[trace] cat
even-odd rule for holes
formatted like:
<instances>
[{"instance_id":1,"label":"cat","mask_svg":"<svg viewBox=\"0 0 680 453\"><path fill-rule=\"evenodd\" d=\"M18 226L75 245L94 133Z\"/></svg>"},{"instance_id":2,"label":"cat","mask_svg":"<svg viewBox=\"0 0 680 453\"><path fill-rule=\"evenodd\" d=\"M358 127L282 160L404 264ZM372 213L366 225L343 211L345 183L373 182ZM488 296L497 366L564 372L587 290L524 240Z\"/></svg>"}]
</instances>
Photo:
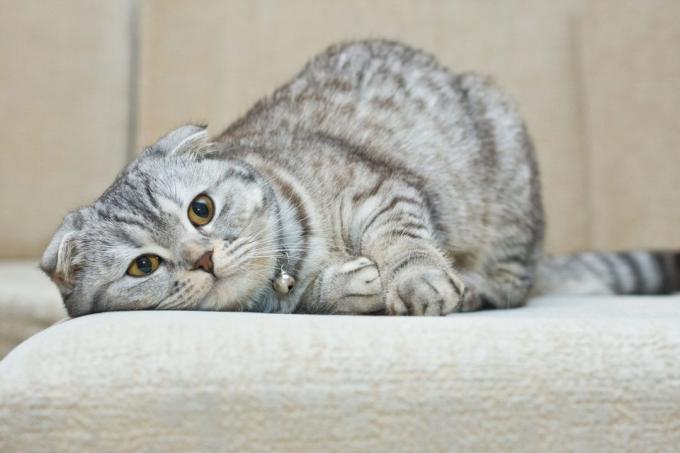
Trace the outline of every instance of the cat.
<instances>
[{"instance_id":1,"label":"cat","mask_svg":"<svg viewBox=\"0 0 680 453\"><path fill-rule=\"evenodd\" d=\"M522 306L531 295L550 292L594 294L631 293L666 293L680 289L680 254L667 252L589 253L552 258L543 253L544 221L538 170L532 143L514 103L487 78L472 73L452 74L428 54L396 42L374 40L336 44L311 60L298 75L217 136L211 138L203 125L183 125L141 152L94 203L68 214L44 253L40 266L58 285L70 317L112 310L167 309L351 314L444 315L459 311Z\"/></svg>"}]
</instances>

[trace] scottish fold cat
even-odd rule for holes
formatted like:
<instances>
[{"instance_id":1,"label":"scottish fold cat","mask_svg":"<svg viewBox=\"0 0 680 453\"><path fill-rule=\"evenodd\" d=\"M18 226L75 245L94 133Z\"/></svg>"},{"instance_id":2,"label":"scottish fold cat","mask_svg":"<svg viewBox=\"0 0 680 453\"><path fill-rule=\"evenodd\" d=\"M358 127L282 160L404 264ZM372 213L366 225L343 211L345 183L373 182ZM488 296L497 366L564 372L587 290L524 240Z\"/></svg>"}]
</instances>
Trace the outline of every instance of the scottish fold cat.
<instances>
[{"instance_id":1,"label":"scottish fold cat","mask_svg":"<svg viewBox=\"0 0 680 453\"><path fill-rule=\"evenodd\" d=\"M43 255L42 267L58 286L70 316L113 310L168 309L407 315L443 315L464 310L521 306L532 293L663 293L680 288L680 254L637 252L613 254L588 253L550 259L543 252L544 222L537 165L529 134L512 101L484 76L448 72L431 55L398 43L376 40L335 45L310 61L300 73L216 137L210 137L204 126L188 125L176 129L145 149L95 202L67 215Z\"/></svg>"}]
</instances>

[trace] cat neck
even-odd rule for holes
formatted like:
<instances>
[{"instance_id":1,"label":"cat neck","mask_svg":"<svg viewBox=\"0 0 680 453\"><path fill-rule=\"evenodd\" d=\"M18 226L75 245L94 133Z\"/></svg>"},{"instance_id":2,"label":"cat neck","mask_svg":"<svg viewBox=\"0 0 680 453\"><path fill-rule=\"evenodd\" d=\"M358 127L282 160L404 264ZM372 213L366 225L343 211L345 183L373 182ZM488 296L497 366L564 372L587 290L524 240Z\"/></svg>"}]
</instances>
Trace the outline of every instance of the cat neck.
<instances>
[{"instance_id":1,"label":"cat neck","mask_svg":"<svg viewBox=\"0 0 680 453\"><path fill-rule=\"evenodd\" d=\"M312 224L314 216L309 211L309 196L294 176L272 161L252 153L241 160L258 172L262 178L266 190L271 190L275 201L275 226L278 239L279 255L270 288L262 291L260 304L266 305L267 311L288 312L293 312L299 298L296 282L301 282L304 278L307 261L309 257L310 241L314 237ZM280 290L283 284L291 285L284 291ZM279 287L275 292L270 290Z\"/></svg>"}]
</instances>

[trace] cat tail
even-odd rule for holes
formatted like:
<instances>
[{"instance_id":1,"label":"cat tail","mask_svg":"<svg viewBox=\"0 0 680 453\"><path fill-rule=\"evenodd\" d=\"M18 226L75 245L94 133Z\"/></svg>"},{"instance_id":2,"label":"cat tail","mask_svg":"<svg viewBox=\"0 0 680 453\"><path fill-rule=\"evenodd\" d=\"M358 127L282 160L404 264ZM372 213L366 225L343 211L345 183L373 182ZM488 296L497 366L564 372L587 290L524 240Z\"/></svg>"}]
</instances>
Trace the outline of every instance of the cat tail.
<instances>
[{"instance_id":1,"label":"cat tail","mask_svg":"<svg viewBox=\"0 0 680 453\"><path fill-rule=\"evenodd\" d=\"M675 251L637 251L615 252L587 252L555 257L547 256L539 261L534 287L532 291L532 295L558 294L583 295L601 295L624 294L634 295L657 294L668 294L680 291L680 250Z\"/></svg>"}]
</instances>

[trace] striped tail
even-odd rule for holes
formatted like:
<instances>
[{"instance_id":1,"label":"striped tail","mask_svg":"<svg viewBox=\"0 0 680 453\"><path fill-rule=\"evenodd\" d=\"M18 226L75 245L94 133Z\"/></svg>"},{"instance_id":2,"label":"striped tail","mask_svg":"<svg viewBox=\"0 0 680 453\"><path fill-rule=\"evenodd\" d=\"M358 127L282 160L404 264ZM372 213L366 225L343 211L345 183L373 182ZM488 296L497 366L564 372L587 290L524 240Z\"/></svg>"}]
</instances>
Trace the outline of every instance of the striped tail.
<instances>
[{"instance_id":1,"label":"striped tail","mask_svg":"<svg viewBox=\"0 0 680 453\"><path fill-rule=\"evenodd\" d=\"M557 257L545 257L538 265L533 295L554 294L592 295L631 294L668 294L680 291L680 251L671 252L655 251L629 251L627 252L608 253L589 252Z\"/></svg>"}]
</instances>

